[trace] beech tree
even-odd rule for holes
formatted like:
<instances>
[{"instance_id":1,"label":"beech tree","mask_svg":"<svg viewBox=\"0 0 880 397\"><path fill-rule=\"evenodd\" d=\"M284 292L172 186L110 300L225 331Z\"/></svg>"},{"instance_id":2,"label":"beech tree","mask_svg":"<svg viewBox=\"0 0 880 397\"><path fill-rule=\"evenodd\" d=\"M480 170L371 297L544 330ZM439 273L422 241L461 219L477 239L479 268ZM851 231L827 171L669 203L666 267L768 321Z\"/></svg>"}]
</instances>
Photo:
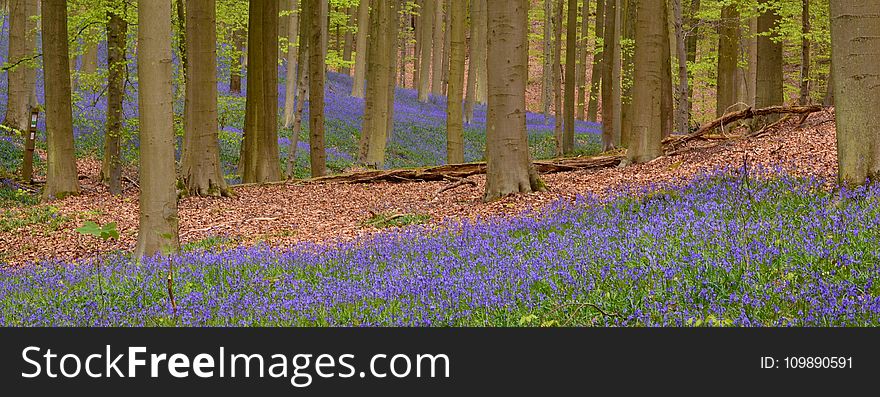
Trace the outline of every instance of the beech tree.
<instances>
[{"instance_id":1,"label":"beech tree","mask_svg":"<svg viewBox=\"0 0 880 397\"><path fill-rule=\"evenodd\" d=\"M636 40L634 60L634 75L633 108L639 110L634 115L627 158L630 162L640 163L652 160L660 156L663 127L661 118L662 104L663 45L663 41L669 42L665 21L657 16L665 13L666 4L665 0L642 0L638 2L637 21L635 28Z\"/></svg>"},{"instance_id":2,"label":"beech tree","mask_svg":"<svg viewBox=\"0 0 880 397\"><path fill-rule=\"evenodd\" d=\"M470 0L470 7L471 11L470 20L471 25L470 34L468 67L464 114L466 124L473 120L473 115L475 103L478 102L481 95L479 91L485 88L486 84L486 76L485 78L487 60L486 57L487 53L486 49L487 41L486 35L487 31L486 14L486 0Z\"/></svg>"},{"instance_id":3,"label":"beech tree","mask_svg":"<svg viewBox=\"0 0 880 397\"><path fill-rule=\"evenodd\" d=\"M444 13L443 10L443 0L432 0L433 4L434 18L433 28L432 67L431 94L438 97L443 95L442 80L443 82L443 62L444 46L445 42L443 32L444 25L443 20Z\"/></svg>"},{"instance_id":4,"label":"beech tree","mask_svg":"<svg viewBox=\"0 0 880 397\"><path fill-rule=\"evenodd\" d=\"M358 9L357 26L358 26L355 56L355 67L352 91L351 95L360 98L364 98L365 94L365 83L367 64L367 59L369 27L369 13L370 9L368 0L361 0Z\"/></svg>"},{"instance_id":5,"label":"beech tree","mask_svg":"<svg viewBox=\"0 0 880 397\"><path fill-rule=\"evenodd\" d=\"M316 177L326 175L326 158L324 136L324 127L325 66L325 53L320 49L325 48L323 29L325 24L322 20L323 16L321 0L305 0L303 12L305 18L301 23L308 23L309 61L309 98L310 102L309 109L309 126L310 160L311 176Z\"/></svg>"},{"instance_id":6,"label":"beech tree","mask_svg":"<svg viewBox=\"0 0 880 397\"><path fill-rule=\"evenodd\" d=\"M138 242L135 251L135 257L139 258L177 250L179 246L176 177L174 166L174 153L172 63L171 39L172 33L171 3L146 0L138 0L138 77L139 85L138 96L140 147L139 178L140 182ZM44 10L52 3L61 3L59 8L64 9L64 1L52 0L44 2Z\"/></svg>"},{"instance_id":7,"label":"beech tree","mask_svg":"<svg viewBox=\"0 0 880 397\"><path fill-rule=\"evenodd\" d=\"M121 194L120 136L122 131L124 91L127 65L125 56L128 25L125 15L126 2L118 2L111 5L107 12L107 37L108 49L107 54L108 76L107 96L108 100L107 111L107 125L104 146L104 155L102 165L102 180L108 183L109 191L114 195Z\"/></svg>"},{"instance_id":8,"label":"beech tree","mask_svg":"<svg viewBox=\"0 0 880 397\"><path fill-rule=\"evenodd\" d=\"M7 71L7 105L3 125L19 131L23 134L28 130L30 118L31 109L37 106L34 90L36 78L36 70L34 66L34 60L36 28L35 18L37 11L36 0L10 0L8 5L9 11L8 50L7 65L2 68Z\"/></svg>"},{"instance_id":9,"label":"beech tree","mask_svg":"<svg viewBox=\"0 0 880 397\"><path fill-rule=\"evenodd\" d=\"M576 118L579 120L586 120L587 92L587 71L588 67L587 62L588 56L589 32L589 8L590 0L582 0L581 21L579 41L577 45L577 54L578 58L577 69L577 91Z\"/></svg>"},{"instance_id":10,"label":"beech tree","mask_svg":"<svg viewBox=\"0 0 880 397\"><path fill-rule=\"evenodd\" d=\"M597 0L595 25L594 34L595 43L594 54L591 73L591 85L588 102L586 119L590 121L597 122L599 96L601 85L601 81L604 70L604 57L603 55L604 47L602 43L604 36L604 28L605 16L604 12L605 6L605 0Z\"/></svg>"},{"instance_id":11,"label":"beech tree","mask_svg":"<svg viewBox=\"0 0 880 397\"><path fill-rule=\"evenodd\" d=\"M186 51L191 62L185 70L187 87L185 94L184 150L181 165L181 182L190 196L229 196L230 192L220 167L218 125L217 121L218 113L216 63L216 0L186 0Z\"/></svg>"},{"instance_id":12,"label":"beech tree","mask_svg":"<svg viewBox=\"0 0 880 397\"><path fill-rule=\"evenodd\" d=\"M434 10L436 0L422 0L423 7L420 11L420 16L419 20L421 24L420 33L420 53L418 56L420 59L419 66L418 102L427 103L430 92L433 38Z\"/></svg>"},{"instance_id":13,"label":"beech tree","mask_svg":"<svg viewBox=\"0 0 880 397\"><path fill-rule=\"evenodd\" d=\"M569 155L574 152L574 128L575 110L576 64L577 42L577 18L578 4L577 0L568 0L568 16L567 27L565 85L564 112L564 129L562 138L562 150L564 154Z\"/></svg>"},{"instance_id":14,"label":"beech tree","mask_svg":"<svg viewBox=\"0 0 880 397\"><path fill-rule=\"evenodd\" d=\"M851 185L860 185L880 177L880 118L877 111L880 107L880 65L877 61L877 55L880 51L880 1L857 2L844 0L831 0L832 69L837 125L837 145L840 182Z\"/></svg>"},{"instance_id":15,"label":"beech tree","mask_svg":"<svg viewBox=\"0 0 880 397\"><path fill-rule=\"evenodd\" d=\"M277 85L279 5L278 1L255 1L250 3L249 14L247 55L248 59L247 90L244 138L242 145L241 175L243 183L261 183L279 181L282 177L278 143L277 118L278 83Z\"/></svg>"},{"instance_id":16,"label":"beech tree","mask_svg":"<svg viewBox=\"0 0 880 397\"><path fill-rule=\"evenodd\" d=\"M554 98L555 81L554 78L555 71L554 66L554 50L553 39L554 35L553 22L553 0L544 0L544 18L543 41L543 52L542 101L544 120L545 125L549 122L550 112Z\"/></svg>"},{"instance_id":17,"label":"beech tree","mask_svg":"<svg viewBox=\"0 0 880 397\"><path fill-rule=\"evenodd\" d=\"M492 201L513 193L524 193L547 190L531 163L526 132L526 106L525 95L528 72L528 0L487 0L488 37L488 90L489 94L487 116L486 146L487 170L484 200Z\"/></svg>"},{"instance_id":18,"label":"beech tree","mask_svg":"<svg viewBox=\"0 0 880 397\"><path fill-rule=\"evenodd\" d=\"M738 102L738 90L739 83L737 79L740 40L739 36L740 26L740 19L736 4L730 4L722 7L719 31L717 74L716 116L720 117L730 110L732 106Z\"/></svg>"},{"instance_id":19,"label":"beech tree","mask_svg":"<svg viewBox=\"0 0 880 397\"><path fill-rule=\"evenodd\" d=\"M287 67L285 77L284 129L291 129L294 121L295 105L297 96L298 82L298 50L299 46L298 42L299 32L299 0L290 0L287 2L290 7L288 11L292 14L287 18L286 29L279 32L286 37L288 42L287 48L286 61Z\"/></svg>"},{"instance_id":20,"label":"beech tree","mask_svg":"<svg viewBox=\"0 0 880 397\"><path fill-rule=\"evenodd\" d=\"M447 164L464 163L463 113L462 104L464 84L465 48L465 24L468 0L463 1L450 8L449 17L451 22L450 29L450 46L449 77L447 115Z\"/></svg>"},{"instance_id":21,"label":"beech tree","mask_svg":"<svg viewBox=\"0 0 880 397\"><path fill-rule=\"evenodd\" d=\"M615 106L619 103L620 91L618 53L619 31L617 27L617 4L618 0L606 0L605 9L605 22L604 29L602 73L601 81L602 99L602 148L606 151L612 149L620 144L619 125L619 109Z\"/></svg>"},{"instance_id":22,"label":"beech tree","mask_svg":"<svg viewBox=\"0 0 880 397\"><path fill-rule=\"evenodd\" d=\"M71 83L69 71L69 58L67 12L66 0L45 0L42 5L42 21L44 37L53 39L44 40L43 47L46 105L47 151L48 156L45 186L42 197L44 201L60 198L80 192L75 155L72 119Z\"/></svg>"},{"instance_id":23,"label":"beech tree","mask_svg":"<svg viewBox=\"0 0 880 397\"><path fill-rule=\"evenodd\" d=\"M757 46L757 78L755 108L761 108L783 104L783 82L782 43L774 37L772 30L779 24L780 18L775 6L771 0L760 0L761 7L761 13L758 17L757 26L758 35ZM778 115L754 118L754 125L756 129L778 118Z\"/></svg>"},{"instance_id":24,"label":"beech tree","mask_svg":"<svg viewBox=\"0 0 880 397\"><path fill-rule=\"evenodd\" d=\"M395 62L397 35L397 16L398 4L396 0L374 0L374 7L371 7L370 24L370 41L368 59L368 80L364 114L360 142L360 161L370 166L378 168L384 165L387 139L391 131L391 112L393 108L395 75L393 66Z\"/></svg>"}]
</instances>

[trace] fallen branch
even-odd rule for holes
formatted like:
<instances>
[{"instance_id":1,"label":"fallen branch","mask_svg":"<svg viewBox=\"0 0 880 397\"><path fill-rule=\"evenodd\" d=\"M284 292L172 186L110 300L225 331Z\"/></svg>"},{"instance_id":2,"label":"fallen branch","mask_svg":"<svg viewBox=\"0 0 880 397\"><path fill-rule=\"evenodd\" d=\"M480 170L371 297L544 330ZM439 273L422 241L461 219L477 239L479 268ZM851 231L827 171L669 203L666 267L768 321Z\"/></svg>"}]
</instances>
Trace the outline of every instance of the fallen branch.
<instances>
[{"instance_id":1,"label":"fallen branch","mask_svg":"<svg viewBox=\"0 0 880 397\"><path fill-rule=\"evenodd\" d=\"M790 107L782 106L775 106L759 109L746 108L740 111L729 113L704 125L696 131L691 134L670 136L663 140L664 145L668 146L668 150L700 138L719 127L727 125L740 120L749 119L760 116L764 116L778 114L808 114L821 111L825 108L819 105L810 105L808 106L794 106Z\"/></svg>"},{"instance_id":2,"label":"fallen branch","mask_svg":"<svg viewBox=\"0 0 880 397\"><path fill-rule=\"evenodd\" d=\"M369 171L320 177L302 181L308 183L363 183L386 182L396 183L403 182L430 181L461 180L471 176L486 174L486 165L484 162L457 164L423 168ZM623 155L603 155L605 156L570 158L560 159L552 161L537 161L533 163L537 172L546 174L578 170L612 167L618 165L624 157Z\"/></svg>"}]
</instances>

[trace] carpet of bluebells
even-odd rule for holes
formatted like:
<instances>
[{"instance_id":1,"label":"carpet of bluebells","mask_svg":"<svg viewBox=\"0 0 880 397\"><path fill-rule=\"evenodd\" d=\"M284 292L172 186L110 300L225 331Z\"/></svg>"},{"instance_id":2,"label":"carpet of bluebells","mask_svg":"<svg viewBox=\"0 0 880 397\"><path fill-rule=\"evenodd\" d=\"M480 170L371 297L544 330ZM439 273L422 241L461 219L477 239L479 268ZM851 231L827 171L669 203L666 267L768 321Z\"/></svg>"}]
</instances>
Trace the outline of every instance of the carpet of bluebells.
<instances>
[{"instance_id":1,"label":"carpet of bluebells","mask_svg":"<svg viewBox=\"0 0 880 397\"><path fill-rule=\"evenodd\" d=\"M386 168L416 167L444 164L446 143L445 129L446 101L444 97L432 97L428 103L419 103L414 89L397 89L394 110L394 128L388 139ZM350 96L352 77L330 72L327 77L325 105L326 129L326 146L328 166L334 172L343 171L355 163L365 100ZM74 73L73 109L75 142L78 156L102 156L107 104L106 89L106 42L98 46L98 72L93 75ZM229 92L230 51L219 47L218 72L220 145L222 169L230 182L238 182L237 170L246 103L246 76L243 80L242 94ZM130 163L136 162L138 145L137 128L137 69L135 53L129 52L124 106L123 141L123 158ZM553 127L555 118L529 113L527 119L530 145L535 158L550 158L554 153ZM465 161L480 161L485 151L485 106L476 106L473 123L465 126ZM575 126L577 151L583 155L599 152L599 124L578 121ZM306 177L310 174L308 159L308 103L305 104L303 129L298 140L295 177ZM175 126L178 137L178 156L183 133L182 115L184 106L182 92L175 90ZM6 62L8 47L8 18L3 17L0 34L0 64ZM282 162L286 163L292 131L278 128ZM286 65L279 66L279 113L284 106ZM7 86L6 71L0 74L0 115L5 114ZM43 73L38 63L37 93L40 103L44 102ZM179 62L175 52L174 61L175 82L181 82ZM42 116L38 128L44 141L45 122ZM77 56L73 62L78 65L83 61Z\"/></svg>"},{"instance_id":2,"label":"carpet of bluebells","mask_svg":"<svg viewBox=\"0 0 880 397\"><path fill-rule=\"evenodd\" d=\"M450 225L441 231L429 231L415 226L348 243L326 246L298 245L284 249L257 247L187 252L174 257L177 311L172 310L165 289L170 259L153 259L137 264L123 256L109 256L102 261L73 264L48 263L0 273L0 325L244 326L248 325L351 326L458 326L585 325L610 326L829 326L880 325L880 191L879 186L830 192L819 181L782 176L742 177L736 169L700 177L684 186L656 186L642 192L619 191L617 198L602 202L586 197L523 216Z\"/></svg>"}]
</instances>

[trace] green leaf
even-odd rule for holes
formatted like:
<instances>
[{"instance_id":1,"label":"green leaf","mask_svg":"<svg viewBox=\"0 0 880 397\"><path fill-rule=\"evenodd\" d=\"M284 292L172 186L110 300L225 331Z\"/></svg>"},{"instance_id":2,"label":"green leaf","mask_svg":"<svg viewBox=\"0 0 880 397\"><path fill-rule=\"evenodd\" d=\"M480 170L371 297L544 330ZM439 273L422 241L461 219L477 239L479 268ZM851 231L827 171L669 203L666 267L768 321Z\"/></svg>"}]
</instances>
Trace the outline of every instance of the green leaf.
<instances>
[{"instance_id":1,"label":"green leaf","mask_svg":"<svg viewBox=\"0 0 880 397\"><path fill-rule=\"evenodd\" d=\"M76 229L77 232L84 235L89 235L97 237L101 237L102 231L101 227L96 223L91 221L87 221L84 225Z\"/></svg>"}]
</instances>

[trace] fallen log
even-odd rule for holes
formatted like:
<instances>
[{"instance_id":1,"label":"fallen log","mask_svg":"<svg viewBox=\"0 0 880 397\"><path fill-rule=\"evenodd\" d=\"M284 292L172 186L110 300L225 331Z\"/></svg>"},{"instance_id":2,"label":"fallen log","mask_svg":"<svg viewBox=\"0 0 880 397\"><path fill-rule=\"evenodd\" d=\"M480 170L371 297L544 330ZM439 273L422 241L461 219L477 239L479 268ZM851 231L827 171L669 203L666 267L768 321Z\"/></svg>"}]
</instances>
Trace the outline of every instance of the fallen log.
<instances>
[{"instance_id":1,"label":"fallen log","mask_svg":"<svg viewBox=\"0 0 880 397\"><path fill-rule=\"evenodd\" d=\"M819 105L810 105L808 106L774 106L758 109L747 108L736 112L728 113L704 125L694 132L686 135L673 135L668 137L663 140L663 144L668 146L667 150L672 149L676 146L684 144L693 140L698 139L717 128L733 123L740 120L750 119L755 117L779 114L800 114L805 115L823 110L824 108Z\"/></svg>"},{"instance_id":2,"label":"fallen log","mask_svg":"<svg viewBox=\"0 0 880 397\"><path fill-rule=\"evenodd\" d=\"M486 174L486 165L483 161L473 163L457 164L411 169L402 169L370 171L320 177L299 181L305 183L342 183L405 182L430 181L459 180L472 176ZM533 164L537 172L544 174L589 169L612 167L618 165L625 156L619 154L590 157L566 158L549 161L535 161Z\"/></svg>"}]
</instances>

